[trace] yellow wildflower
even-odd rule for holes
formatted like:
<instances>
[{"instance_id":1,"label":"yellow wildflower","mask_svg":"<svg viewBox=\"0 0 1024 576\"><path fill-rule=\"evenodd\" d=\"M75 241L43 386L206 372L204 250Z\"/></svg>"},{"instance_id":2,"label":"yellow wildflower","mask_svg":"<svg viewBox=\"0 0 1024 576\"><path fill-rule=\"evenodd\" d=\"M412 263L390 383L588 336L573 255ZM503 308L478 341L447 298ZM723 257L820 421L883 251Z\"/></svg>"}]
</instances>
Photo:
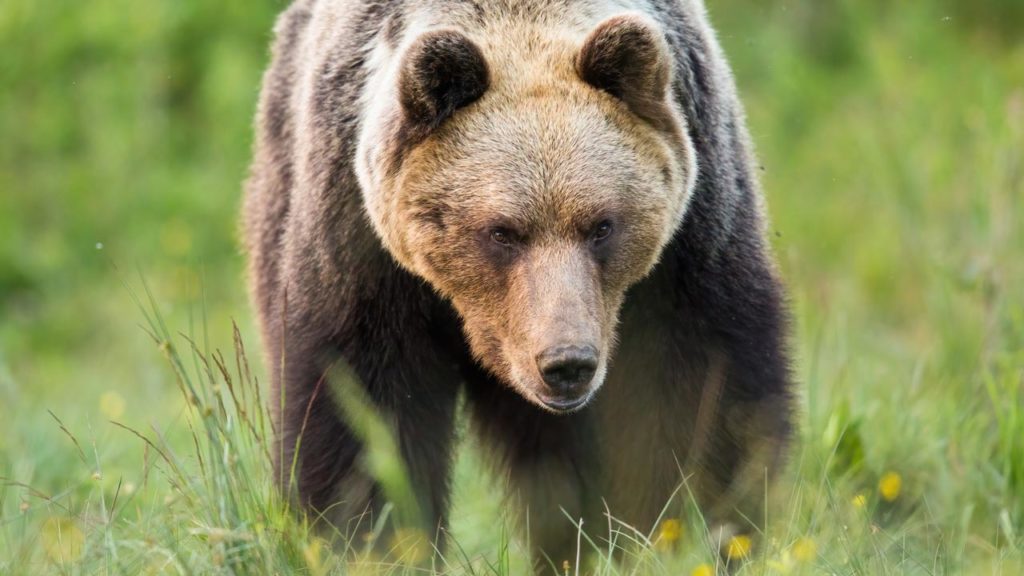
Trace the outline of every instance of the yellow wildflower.
<instances>
[{"instance_id":1,"label":"yellow wildflower","mask_svg":"<svg viewBox=\"0 0 1024 576\"><path fill-rule=\"evenodd\" d=\"M767 566L776 572L783 574L791 574L793 567L793 561L789 551L787 550L782 553L781 557L777 560L767 560Z\"/></svg>"},{"instance_id":2,"label":"yellow wildflower","mask_svg":"<svg viewBox=\"0 0 1024 576\"><path fill-rule=\"evenodd\" d=\"M45 521L40 530L40 539L47 556L54 562L63 563L71 563L77 561L82 555L85 542L84 534L71 519L52 517Z\"/></svg>"},{"instance_id":3,"label":"yellow wildflower","mask_svg":"<svg viewBox=\"0 0 1024 576\"><path fill-rule=\"evenodd\" d=\"M419 530L406 528L401 528L396 531L392 537L392 552L399 561L408 564L420 564L429 558L432 550L432 548L429 540L423 532Z\"/></svg>"},{"instance_id":4,"label":"yellow wildflower","mask_svg":"<svg viewBox=\"0 0 1024 576\"><path fill-rule=\"evenodd\" d=\"M867 503L867 497L863 494L857 494L851 501L852 505L856 508L861 509L865 507Z\"/></svg>"},{"instance_id":5,"label":"yellow wildflower","mask_svg":"<svg viewBox=\"0 0 1024 576\"><path fill-rule=\"evenodd\" d=\"M791 549L793 558L799 562L812 562L817 556L817 546L813 539L808 537L804 537L797 540L793 545Z\"/></svg>"},{"instance_id":6,"label":"yellow wildflower","mask_svg":"<svg viewBox=\"0 0 1024 576\"><path fill-rule=\"evenodd\" d=\"M324 541L320 538L314 538L303 548L303 556L307 567L312 575L319 576L326 573L326 568L324 560L324 549L325 551Z\"/></svg>"},{"instance_id":7,"label":"yellow wildflower","mask_svg":"<svg viewBox=\"0 0 1024 576\"><path fill-rule=\"evenodd\" d=\"M681 537L683 528L679 520L675 519L666 519L660 523L657 537L655 541L655 548L662 551L667 551L671 549L674 543L678 541Z\"/></svg>"},{"instance_id":8,"label":"yellow wildflower","mask_svg":"<svg viewBox=\"0 0 1024 576\"><path fill-rule=\"evenodd\" d=\"M160 242L163 249L168 255L180 257L188 254L192 247L192 232L188 225L180 219L168 221L160 230Z\"/></svg>"},{"instance_id":9,"label":"yellow wildflower","mask_svg":"<svg viewBox=\"0 0 1024 576\"><path fill-rule=\"evenodd\" d=\"M730 539L727 547L726 554L728 558L734 560L747 558L750 554L752 549L752 543L751 538L745 535L737 535Z\"/></svg>"},{"instance_id":10,"label":"yellow wildflower","mask_svg":"<svg viewBox=\"0 0 1024 576\"><path fill-rule=\"evenodd\" d=\"M99 401L99 408L101 413L107 418L111 420L117 420L123 415L126 407L126 403L123 397L117 391L108 391L101 395Z\"/></svg>"},{"instance_id":11,"label":"yellow wildflower","mask_svg":"<svg viewBox=\"0 0 1024 576\"><path fill-rule=\"evenodd\" d=\"M704 563L697 566L691 571L690 576L715 576L715 570L708 563Z\"/></svg>"},{"instance_id":12,"label":"yellow wildflower","mask_svg":"<svg viewBox=\"0 0 1024 576\"><path fill-rule=\"evenodd\" d=\"M889 502L895 501L900 495L902 480L900 475L894 472L888 472L880 479L878 488L882 498Z\"/></svg>"}]
</instances>

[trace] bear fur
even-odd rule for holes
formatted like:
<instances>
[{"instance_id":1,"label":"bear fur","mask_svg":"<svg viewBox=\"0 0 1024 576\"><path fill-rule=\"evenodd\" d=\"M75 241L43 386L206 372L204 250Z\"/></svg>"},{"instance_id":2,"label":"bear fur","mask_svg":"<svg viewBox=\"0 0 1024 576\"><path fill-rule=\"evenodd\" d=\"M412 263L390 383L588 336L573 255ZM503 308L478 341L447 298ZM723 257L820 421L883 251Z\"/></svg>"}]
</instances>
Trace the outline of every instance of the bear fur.
<instances>
[{"instance_id":1,"label":"bear fur","mask_svg":"<svg viewBox=\"0 0 1024 576\"><path fill-rule=\"evenodd\" d=\"M360 460L362 447L324 380L334 364L345 362L378 412L390 423L421 508L442 546L447 517L457 406L460 400L528 529L538 562L573 558L577 532L566 514L591 526L607 526L606 513L647 533L684 482L710 520L724 523L757 517L765 478L779 468L792 424L785 300L765 237L765 221L750 143L733 79L699 0L297 0L278 18L272 64L265 76L258 114L256 151L243 208L252 298L258 313L273 386L278 480L303 506L344 533L371 527L385 497Z\"/></svg>"}]
</instances>

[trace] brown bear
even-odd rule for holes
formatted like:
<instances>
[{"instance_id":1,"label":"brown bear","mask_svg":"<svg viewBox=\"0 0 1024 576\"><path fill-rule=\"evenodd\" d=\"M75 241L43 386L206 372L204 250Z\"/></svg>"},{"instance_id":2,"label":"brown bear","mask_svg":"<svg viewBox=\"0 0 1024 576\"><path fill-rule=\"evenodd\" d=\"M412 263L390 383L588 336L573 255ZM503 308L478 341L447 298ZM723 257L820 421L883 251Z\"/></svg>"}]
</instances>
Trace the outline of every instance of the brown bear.
<instances>
[{"instance_id":1,"label":"brown bear","mask_svg":"<svg viewBox=\"0 0 1024 576\"><path fill-rule=\"evenodd\" d=\"M361 461L361 444L323 383L333 364L344 361L393 430L420 505L439 535L446 524L455 420L460 397L528 529L538 561L573 558L577 531L568 517L584 520L584 526L607 526L606 513L646 533L683 484L714 523L754 517L765 478L778 468L792 422L784 298L766 241L761 199L742 111L731 76L699 0L298 0L279 18L272 64L265 77L258 117L258 139L243 212L252 288L273 380L282 488L290 487L294 462L294 494L307 509L345 532L361 517L380 511L384 495Z\"/></svg>"}]
</instances>

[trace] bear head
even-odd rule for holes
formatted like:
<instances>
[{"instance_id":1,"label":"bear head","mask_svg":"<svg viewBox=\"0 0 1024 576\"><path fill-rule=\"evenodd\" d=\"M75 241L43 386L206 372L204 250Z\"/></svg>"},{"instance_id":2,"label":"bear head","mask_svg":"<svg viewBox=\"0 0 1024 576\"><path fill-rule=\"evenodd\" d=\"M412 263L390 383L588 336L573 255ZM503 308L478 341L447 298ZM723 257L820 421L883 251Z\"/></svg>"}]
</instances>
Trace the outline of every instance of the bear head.
<instances>
[{"instance_id":1,"label":"bear head","mask_svg":"<svg viewBox=\"0 0 1024 576\"><path fill-rule=\"evenodd\" d=\"M672 95L672 58L661 30L645 16L629 13L608 17L587 33L577 35L514 24L474 36L456 29L432 29L419 33L399 47L375 88L371 87L357 154L357 170L368 216L386 248L399 264L422 278L451 302L460 315L473 356L486 368L529 401L552 412L569 412L586 404L603 382L616 337L617 317L627 289L648 274L681 223L695 182L695 158L684 120Z\"/></svg>"}]
</instances>

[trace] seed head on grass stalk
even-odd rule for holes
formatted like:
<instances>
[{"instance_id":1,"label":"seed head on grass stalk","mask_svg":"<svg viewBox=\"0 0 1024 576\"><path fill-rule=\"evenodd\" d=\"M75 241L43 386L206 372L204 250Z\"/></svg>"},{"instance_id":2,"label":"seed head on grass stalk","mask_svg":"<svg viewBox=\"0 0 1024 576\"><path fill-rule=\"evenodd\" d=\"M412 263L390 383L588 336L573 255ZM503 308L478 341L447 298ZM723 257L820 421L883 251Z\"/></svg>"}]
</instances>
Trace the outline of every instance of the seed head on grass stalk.
<instances>
[{"instance_id":1,"label":"seed head on grass stalk","mask_svg":"<svg viewBox=\"0 0 1024 576\"><path fill-rule=\"evenodd\" d=\"M230 364L219 350L211 350L204 330L201 347L194 337L194 326L188 334L173 335L164 320L144 277L142 283L145 300L126 283L127 288L145 320L142 328L153 340L173 370L176 383L185 400L186 416L195 451L193 460L201 464L198 472L175 452L158 430L154 441L131 429L168 465L167 478L181 499L178 511L189 526L184 540L172 532L165 535L172 544L169 551L186 572L199 573L227 569L236 574L259 573L292 573L308 567L302 552L310 537L309 522L291 513L273 486L269 445L273 424L263 404L256 379L252 375L238 329L234 325L235 374L229 368Z\"/></svg>"}]
</instances>

